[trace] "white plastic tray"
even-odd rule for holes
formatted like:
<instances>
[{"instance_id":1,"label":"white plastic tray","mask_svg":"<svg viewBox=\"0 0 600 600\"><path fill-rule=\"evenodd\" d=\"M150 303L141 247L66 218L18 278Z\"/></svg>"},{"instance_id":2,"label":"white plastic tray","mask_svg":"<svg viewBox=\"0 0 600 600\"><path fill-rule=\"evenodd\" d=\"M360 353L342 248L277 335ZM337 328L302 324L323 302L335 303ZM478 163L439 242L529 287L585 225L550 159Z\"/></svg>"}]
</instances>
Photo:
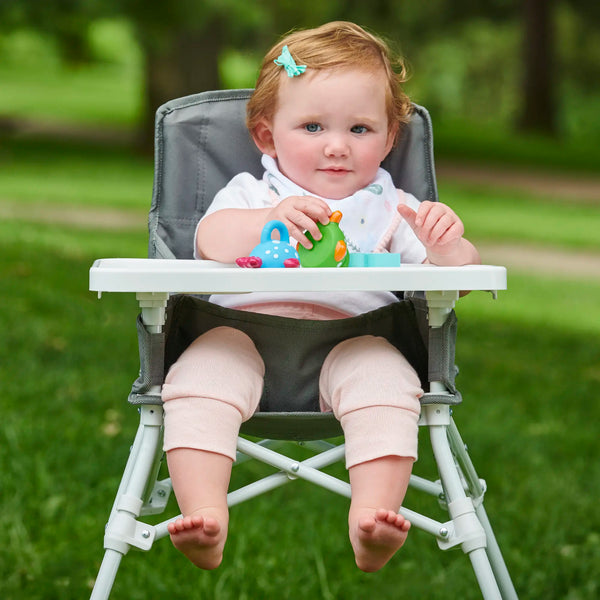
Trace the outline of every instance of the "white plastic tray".
<instances>
[{"instance_id":1,"label":"white plastic tray","mask_svg":"<svg viewBox=\"0 0 600 600\"><path fill-rule=\"evenodd\" d=\"M200 260L176 260L114 258L96 260L90 270L89 289L98 292L146 292L169 293L238 293L258 291L304 291L308 290L337 291L370 291L381 290L406 291L505 290L507 284L506 269L500 266L474 265L455 267L442 267L430 265L403 265L399 267L365 267L349 268L245 269L232 265Z\"/></svg>"}]
</instances>

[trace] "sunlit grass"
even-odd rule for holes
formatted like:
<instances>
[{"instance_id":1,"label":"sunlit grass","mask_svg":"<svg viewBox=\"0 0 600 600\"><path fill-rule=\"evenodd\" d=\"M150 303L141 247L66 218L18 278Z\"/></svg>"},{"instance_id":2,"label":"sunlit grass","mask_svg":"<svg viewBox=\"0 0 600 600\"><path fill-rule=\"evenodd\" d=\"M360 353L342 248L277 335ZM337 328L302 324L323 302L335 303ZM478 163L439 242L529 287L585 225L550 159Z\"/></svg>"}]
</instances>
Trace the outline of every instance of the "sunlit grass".
<instances>
[{"instance_id":1,"label":"sunlit grass","mask_svg":"<svg viewBox=\"0 0 600 600\"><path fill-rule=\"evenodd\" d=\"M63 70L54 73L43 70L31 72L21 72L0 67L0 81L2 81L2 94L0 94L0 114L31 120L37 119L43 122L70 123L76 120L85 125L129 127L134 123L140 112L141 91L139 77L134 73L129 73L111 66L97 65L81 70Z\"/></svg>"},{"instance_id":2,"label":"sunlit grass","mask_svg":"<svg viewBox=\"0 0 600 600\"><path fill-rule=\"evenodd\" d=\"M519 191L494 190L492 186L440 182L440 200L450 205L458 213L465 224L466 230L472 238L490 242L502 240L506 242L548 244L559 247L600 251L600 237L597 226L600 222L600 203L579 203L567 197L561 200L532 196Z\"/></svg>"},{"instance_id":3,"label":"sunlit grass","mask_svg":"<svg viewBox=\"0 0 600 600\"><path fill-rule=\"evenodd\" d=\"M0 149L0 160L3 167L0 171L0 200L15 200L23 202L87 206L102 206L147 209L150 204L152 189L152 158L138 155L131 149L118 145L96 144L93 140L73 141L34 137L27 139L6 138Z\"/></svg>"},{"instance_id":4,"label":"sunlit grass","mask_svg":"<svg viewBox=\"0 0 600 600\"><path fill-rule=\"evenodd\" d=\"M0 522L8 542L0 550L0 591L5 599L86 598L101 558L103 529L137 422L137 413L125 400L138 368L135 322L137 307L132 294L105 294L101 300L87 290L87 272L94 258L106 255L144 255L144 232L97 232L6 221L0 225L3 264L1 326L4 336L0 349L3 421L0 449L3 465ZM520 595L534 600L595 599L600 579L598 545L600 522L594 505L600 491L596 427L600 414L594 398L600 381L600 331L589 324L589 313L597 306L598 286L583 283L577 287L582 305L550 279L510 277L509 288L494 302L488 294L474 293L459 302L458 382L465 402L455 409L455 417L481 476L489 483L486 506ZM381 573L369 576L355 569L346 533L347 501L297 481L289 486L232 509L229 542L224 564L215 572L199 572L163 539L148 554L132 552L124 558L114 590L114 599L134 600L165 592L174 600L203 596L222 599L411 597L436 598L441 585L445 597L472 600L480 597L469 562L460 552L441 553L430 536L415 530L399 556ZM410 492L406 504L444 518L435 501ZM416 473L429 475L434 471L424 433ZM241 466L234 476L235 483L245 482L256 468Z\"/></svg>"},{"instance_id":5,"label":"sunlit grass","mask_svg":"<svg viewBox=\"0 0 600 600\"><path fill-rule=\"evenodd\" d=\"M600 304L600 281L596 279L584 280L570 280L567 284L560 277L555 278L545 275L536 275L532 273L516 273L508 270L508 290L499 292L497 301L493 301L490 294L483 292L473 292L459 302L459 314L466 320L472 317L493 320L509 321L512 325L534 326L543 328L550 324L554 330L581 334L600 335L600 322L598 308Z\"/></svg>"},{"instance_id":6,"label":"sunlit grass","mask_svg":"<svg viewBox=\"0 0 600 600\"><path fill-rule=\"evenodd\" d=\"M148 236L144 228L126 231L95 230L92 222L86 227L75 229L58 225L45 225L41 223L33 223L22 220L5 220L0 223L0 233L3 239L1 243L8 244L7 240L23 249L22 259L11 265L8 256L2 272L5 277L3 283L7 286L7 281L13 274L18 277L22 268L27 272L33 271L32 259L25 250L31 247L44 254L63 256L67 259L79 259L86 260L99 258L118 257L142 258L147 256L147 244ZM88 283L84 281L85 290Z\"/></svg>"},{"instance_id":7,"label":"sunlit grass","mask_svg":"<svg viewBox=\"0 0 600 600\"><path fill-rule=\"evenodd\" d=\"M539 168L563 171L600 173L600 150L597 143L597 134L593 129L576 137L556 137L522 134L513 126L501 126L493 120L486 122L472 120L467 110L462 119L446 119L441 115L433 115L436 156L459 161L468 161L525 167L531 166Z\"/></svg>"},{"instance_id":8,"label":"sunlit grass","mask_svg":"<svg viewBox=\"0 0 600 600\"><path fill-rule=\"evenodd\" d=\"M133 38L131 29L126 22L117 20L103 20L95 23L91 28L89 41L94 57L93 62L76 66L68 66L61 63L52 40L29 30L6 32L0 38L0 79L1 83L0 106L0 116L54 123L77 123L96 126L133 127L140 114L143 96L143 68L142 58Z\"/></svg>"}]
</instances>

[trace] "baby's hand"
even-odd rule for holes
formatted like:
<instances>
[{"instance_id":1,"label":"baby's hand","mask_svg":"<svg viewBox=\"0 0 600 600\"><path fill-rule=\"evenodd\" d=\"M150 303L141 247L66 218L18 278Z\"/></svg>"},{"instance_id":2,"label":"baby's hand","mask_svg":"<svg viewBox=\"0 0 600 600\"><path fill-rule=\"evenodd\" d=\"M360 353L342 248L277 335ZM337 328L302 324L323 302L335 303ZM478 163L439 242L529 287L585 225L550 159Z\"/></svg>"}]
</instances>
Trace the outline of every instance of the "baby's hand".
<instances>
[{"instance_id":1,"label":"baby's hand","mask_svg":"<svg viewBox=\"0 0 600 600\"><path fill-rule=\"evenodd\" d=\"M399 204L397 210L406 221L426 248L429 258L433 255L442 256L447 256L458 250L464 233L464 226L459 217L445 204L438 202L423 201L417 212L405 204Z\"/></svg>"},{"instance_id":2,"label":"baby's hand","mask_svg":"<svg viewBox=\"0 0 600 600\"><path fill-rule=\"evenodd\" d=\"M328 205L322 200L318 198L310 196L290 196L282 201L269 212L268 220L275 219L280 221L285 224L291 237L295 239L303 246L308 249L313 246L305 234L306 231L310 232L314 239L317 240L321 238L321 234L317 226L317 221L325 225L329 222L329 216L331 212Z\"/></svg>"}]
</instances>

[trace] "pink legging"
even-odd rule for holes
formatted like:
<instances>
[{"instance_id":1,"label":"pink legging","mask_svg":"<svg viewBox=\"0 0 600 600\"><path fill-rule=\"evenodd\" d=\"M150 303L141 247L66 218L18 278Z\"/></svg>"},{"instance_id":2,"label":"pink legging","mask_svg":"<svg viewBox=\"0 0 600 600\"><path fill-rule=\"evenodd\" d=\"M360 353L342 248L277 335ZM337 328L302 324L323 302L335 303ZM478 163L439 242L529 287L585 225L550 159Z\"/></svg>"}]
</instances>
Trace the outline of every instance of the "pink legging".
<instances>
[{"instance_id":1,"label":"pink legging","mask_svg":"<svg viewBox=\"0 0 600 600\"><path fill-rule=\"evenodd\" d=\"M382 337L362 336L343 341L332 349L323 364L319 380L321 411L332 411L342 426L345 438L347 467L385 456L417 457L417 424L420 410L421 384L415 371L401 353ZM263 389L264 363L252 340L244 332L228 327L217 327L198 337L186 350L168 372L162 392L165 414L165 430L164 449L190 448L218 453L235 459L237 437L241 423L251 417L258 408Z\"/></svg>"}]
</instances>

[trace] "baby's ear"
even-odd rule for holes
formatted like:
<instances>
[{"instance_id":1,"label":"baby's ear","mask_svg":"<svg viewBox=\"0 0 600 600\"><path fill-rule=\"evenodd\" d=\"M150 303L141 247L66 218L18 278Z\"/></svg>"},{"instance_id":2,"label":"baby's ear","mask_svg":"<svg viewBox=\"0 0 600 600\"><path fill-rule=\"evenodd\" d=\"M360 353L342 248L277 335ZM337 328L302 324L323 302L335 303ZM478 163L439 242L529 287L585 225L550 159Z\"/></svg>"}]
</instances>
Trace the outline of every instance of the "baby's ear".
<instances>
[{"instance_id":1,"label":"baby's ear","mask_svg":"<svg viewBox=\"0 0 600 600\"><path fill-rule=\"evenodd\" d=\"M399 128L399 123L393 123L388 131L388 135L386 143L386 150L385 154L387 155L391 150L394 146L397 140Z\"/></svg>"},{"instance_id":2,"label":"baby's ear","mask_svg":"<svg viewBox=\"0 0 600 600\"><path fill-rule=\"evenodd\" d=\"M254 141L259 150L264 154L271 156L272 158L276 158L275 146L271 127L270 123L265 119L262 118L251 133Z\"/></svg>"}]
</instances>

